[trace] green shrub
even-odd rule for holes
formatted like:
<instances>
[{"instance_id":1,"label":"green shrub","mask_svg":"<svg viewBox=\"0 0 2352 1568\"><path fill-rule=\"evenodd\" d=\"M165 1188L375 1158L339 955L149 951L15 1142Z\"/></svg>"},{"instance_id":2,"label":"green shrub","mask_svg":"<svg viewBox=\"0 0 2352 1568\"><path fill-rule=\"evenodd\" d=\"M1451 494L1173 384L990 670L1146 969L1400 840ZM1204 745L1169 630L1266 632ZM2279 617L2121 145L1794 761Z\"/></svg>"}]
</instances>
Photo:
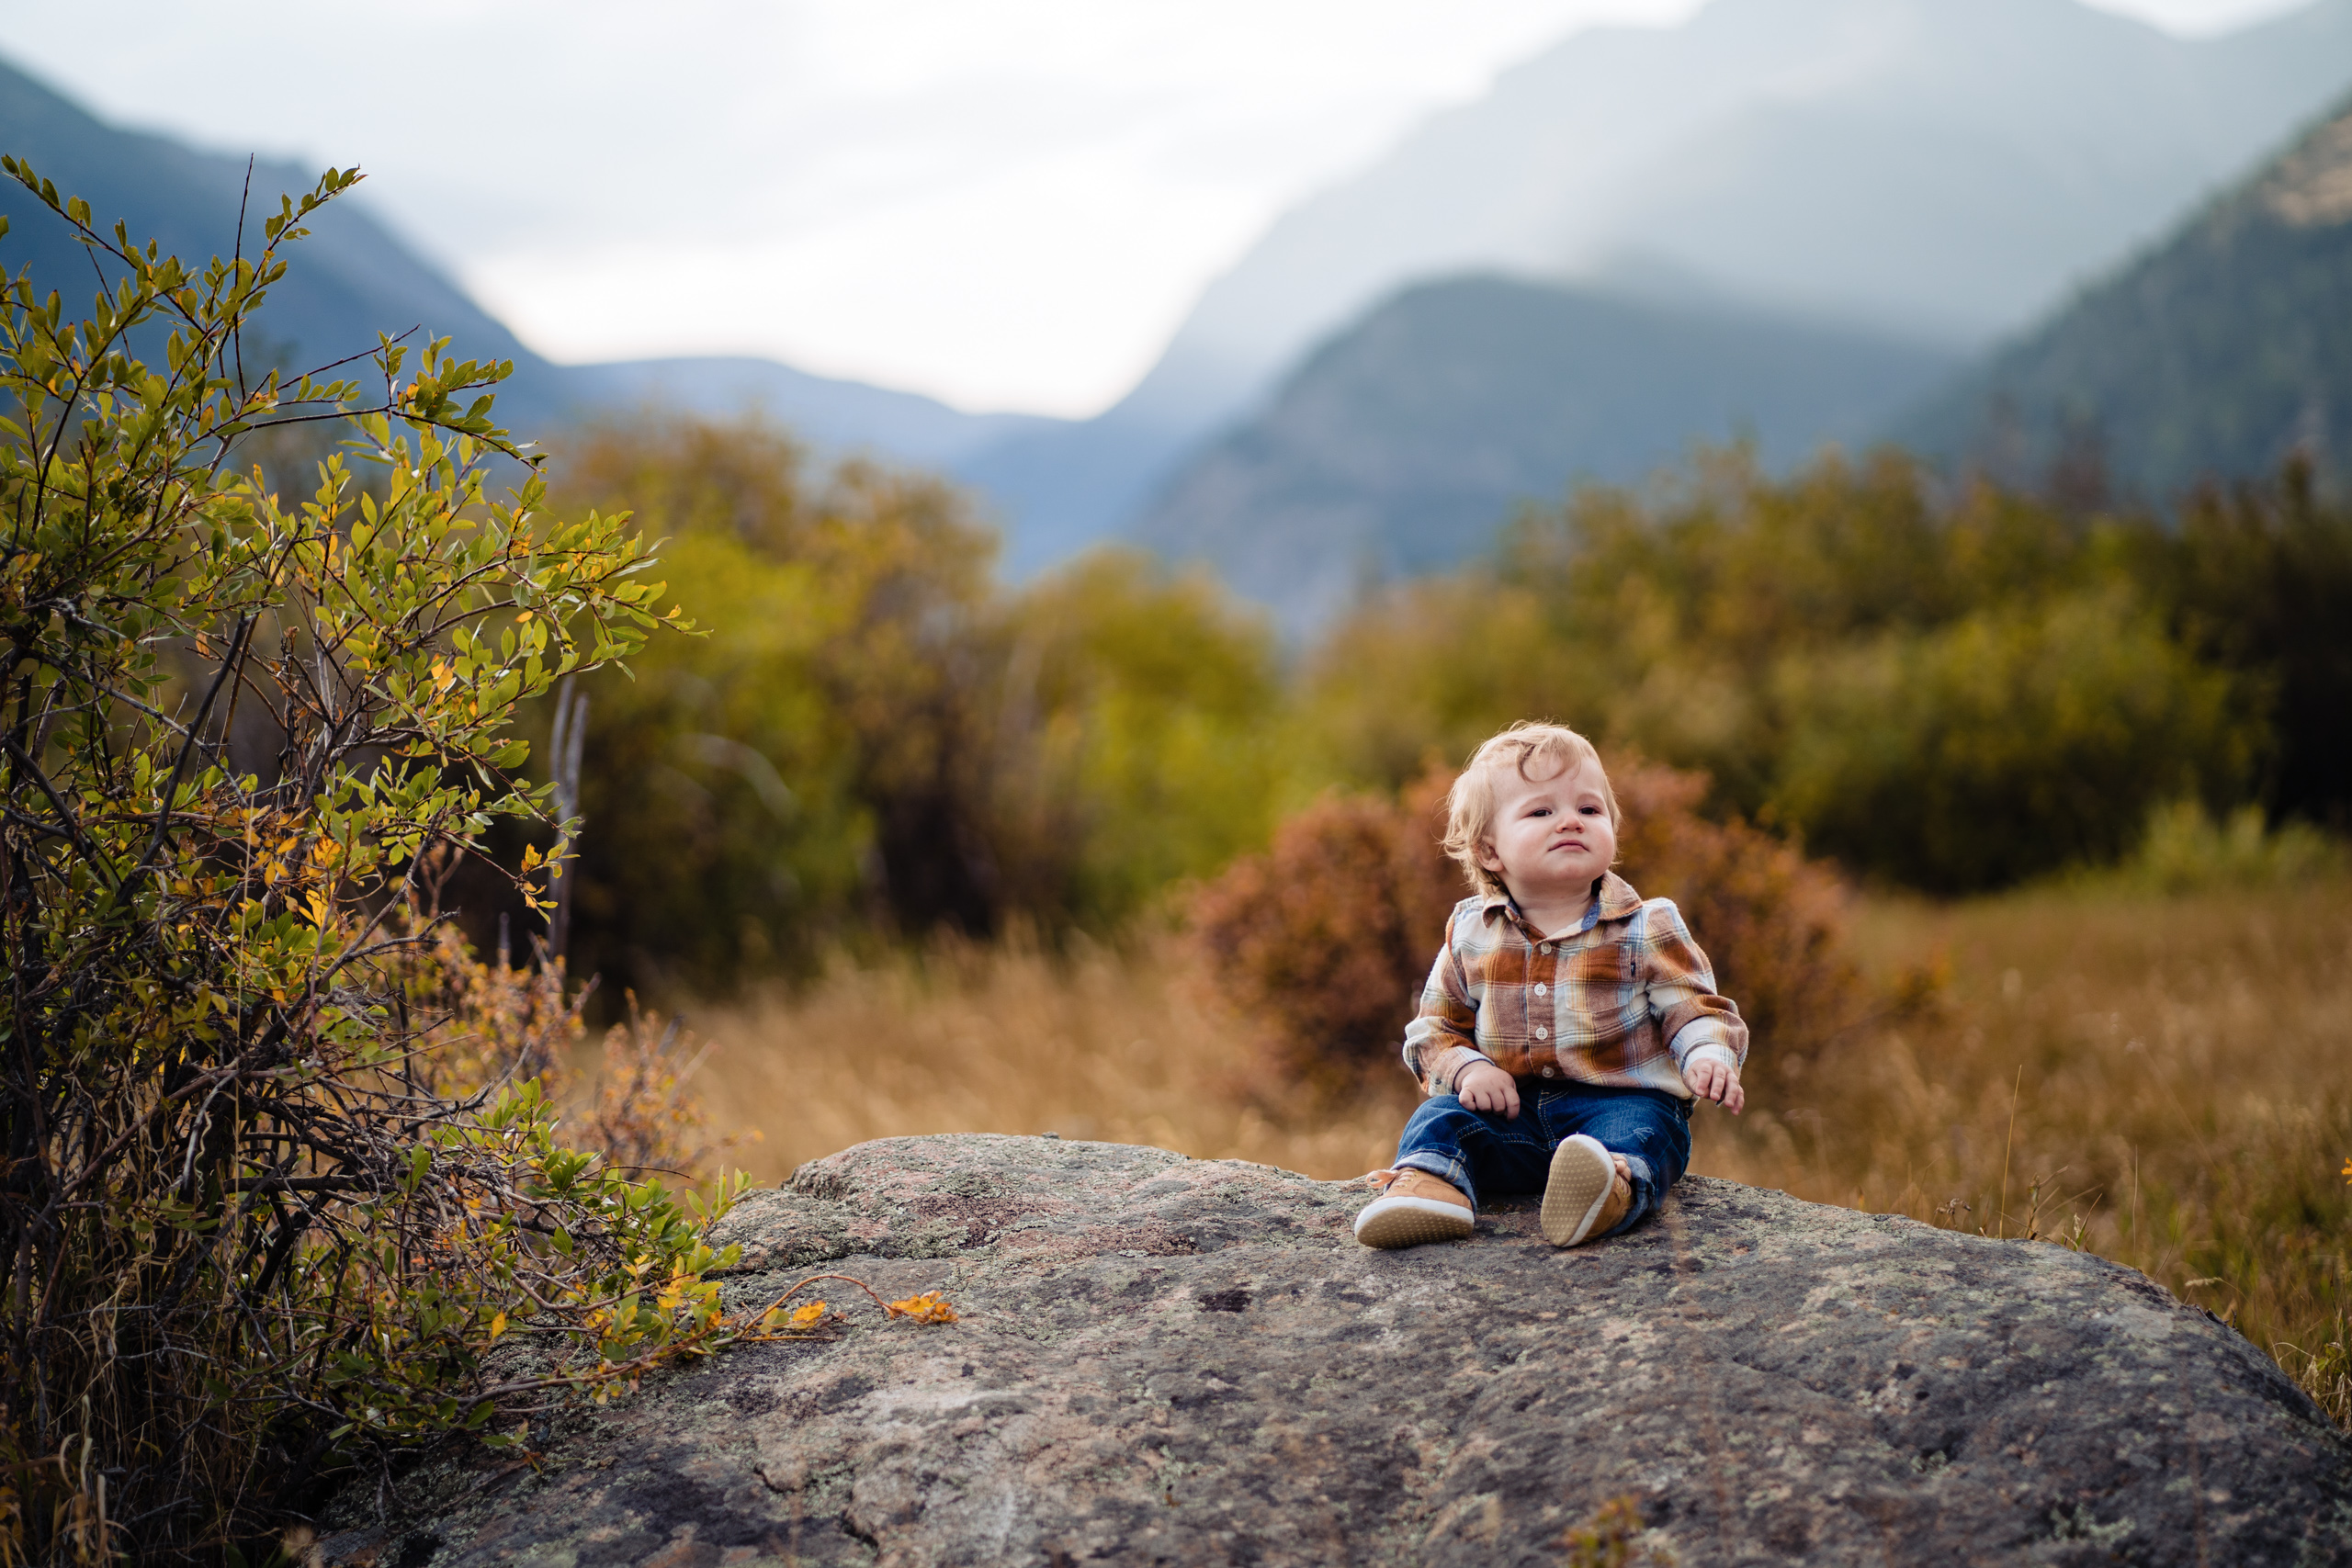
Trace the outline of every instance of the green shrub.
<instances>
[{"instance_id":1,"label":"green shrub","mask_svg":"<svg viewBox=\"0 0 2352 1568\"><path fill-rule=\"evenodd\" d=\"M1781 666L1776 684L1788 728L1770 806L1815 848L1881 875L1940 893L2001 886L2077 863L2111 860L2129 847L2153 804L2188 793L2224 799L2247 783L2261 734L2237 685L2224 673L2203 668L2120 593L2108 592L1976 615L1931 632L1893 635Z\"/></svg>"},{"instance_id":2,"label":"green shrub","mask_svg":"<svg viewBox=\"0 0 2352 1568\"><path fill-rule=\"evenodd\" d=\"M1047 921L1112 927L1148 905L1164 886L1216 872L1240 852L1264 843L1283 783L1285 744L1277 718L1282 702L1271 632L1204 576L1172 576L1135 551L1097 550L1026 587L1006 606L999 629L997 817L1009 860L1057 875L1060 886L1031 884L1026 912Z\"/></svg>"},{"instance_id":3,"label":"green shrub","mask_svg":"<svg viewBox=\"0 0 2352 1568\"><path fill-rule=\"evenodd\" d=\"M649 415L582 433L559 454L560 493L581 503L627 504L664 543L664 571L717 625L707 637L665 639L589 686L579 886L571 958L618 987L721 993L747 977L807 971L825 948L865 936L1117 924L1176 878L1207 873L1268 830L1281 743L1270 718L1282 698L1270 635L1204 579L1173 577L1134 553L1100 552L1010 592L989 576L995 541L960 494L935 479L854 462L811 476L791 439L763 425Z\"/></svg>"},{"instance_id":4,"label":"green shrub","mask_svg":"<svg viewBox=\"0 0 2352 1568\"><path fill-rule=\"evenodd\" d=\"M0 1128L9 1161L0 1213L0 1560L215 1559L264 1531L277 1503L348 1460L462 1429L506 1442L508 1424L572 1390L611 1390L667 1356L709 1348L726 1336L695 1205L560 1145L537 1083L486 1082L468 1095L431 1081L447 1036L520 1027L543 1050L561 1007L469 1020L420 1002L445 990L430 928L401 925L424 883L498 819L544 818L548 795L516 785L515 708L561 677L632 653L660 622L646 547L618 516L554 517L532 472L503 501L486 493L486 466L517 450L491 422L489 389L508 369L381 344L367 398L356 381L244 374L238 342L311 212L358 177L337 171L257 226L260 254L193 271L92 224L90 212L12 159L0 165L77 231L107 286L84 320L18 277L0 310L0 495L9 532L0 559L1 919L14 985L0 1015ZM376 482L363 489L338 456L292 505L234 460L241 436L299 421L344 425Z\"/></svg>"},{"instance_id":5,"label":"green shrub","mask_svg":"<svg viewBox=\"0 0 2352 1568\"><path fill-rule=\"evenodd\" d=\"M2340 871L2346 863L2345 846L2324 832L2298 821L2269 827L2259 807L2241 807L2218 818L2198 800L2187 799L2163 803L2150 813L2137 848L2117 866L2072 877L2077 885L2092 888L2123 887L2159 893L2177 893L2293 885Z\"/></svg>"}]
</instances>

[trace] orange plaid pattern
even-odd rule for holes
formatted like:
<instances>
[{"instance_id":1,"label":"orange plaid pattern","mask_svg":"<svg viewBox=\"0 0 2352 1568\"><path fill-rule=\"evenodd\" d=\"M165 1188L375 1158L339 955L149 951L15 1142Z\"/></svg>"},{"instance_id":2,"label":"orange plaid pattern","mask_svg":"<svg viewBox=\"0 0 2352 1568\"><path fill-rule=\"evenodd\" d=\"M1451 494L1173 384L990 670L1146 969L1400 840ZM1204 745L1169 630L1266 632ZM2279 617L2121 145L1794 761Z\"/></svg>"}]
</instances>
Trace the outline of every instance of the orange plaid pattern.
<instances>
[{"instance_id":1,"label":"orange plaid pattern","mask_svg":"<svg viewBox=\"0 0 2352 1568\"><path fill-rule=\"evenodd\" d=\"M1712 1048L1737 1066L1746 1062L1748 1031L1734 1002L1717 994L1712 967L1670 899L1644 900L1623 878L1609 873L1582 927L1551 938L1529 926L1508 896L1476 896L1457 905L1403 1045L1403 1058L1428 1095L1450 1092L1460 1072L1483 1058L1518 1077L1650 1089L1690 1099L1680 1071L1693 1051Z\"/></svg>"}]
</instances>

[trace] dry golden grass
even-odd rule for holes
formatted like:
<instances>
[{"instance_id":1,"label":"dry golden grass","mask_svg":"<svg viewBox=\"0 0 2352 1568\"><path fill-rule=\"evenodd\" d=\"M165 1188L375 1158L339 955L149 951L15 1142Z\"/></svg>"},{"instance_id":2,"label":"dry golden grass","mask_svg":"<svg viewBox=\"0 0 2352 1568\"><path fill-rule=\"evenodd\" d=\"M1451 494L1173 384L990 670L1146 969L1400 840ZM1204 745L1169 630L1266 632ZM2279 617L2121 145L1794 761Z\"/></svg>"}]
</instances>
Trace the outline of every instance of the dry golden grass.
<instances>
[{"instance_id":1,"label":"dry golden grass","mask_svg":"<svg viewBox=\"0 0 2352 1568\"><path fill-rule=\"evenodd\" d=\"M1855 924L1866 964L1883 973L1927 961L1948 965L1949 981L1930 1015L1858 1032L1808 1064L1751 1065L1757 1105L1740 1124L1703 1116L1693 1168L1824 1201L1899 1213L1974 1232L2063 1241L2134 1266L2238 1326L2295 1372L2341 1421L2352 1415L2343 1348L2352 1221L2344 1172L2352 1149L2352 882L2333 877L2295 887L2169 896L2091 889L2038 891L1946 907L1865 903Z\"/></svg>"},{"instance_id":2,"label":"dry golden grass","mask_svg":"<svg viewBox=\"0 0 2352 1568\"><path fill-rule=\"evenodd\" d=\"M2352 1213L2342 1171L2352 1139L2352 881L2335 878L2296 888L2168 896L2052 890L1942 907L1871 899L1857 908L1856 942L1865 966L1885 976L1937 963L1949 974L1939 1002L1924 1014L1857 1031L1809 1061L1752 1061L1747 1117L1702 1111L1693 1168L1827 1201L1905 1213L1934 1224L2081 1246L2144 1270L2270 1348L2343 1420L2347 1409L2345 1302ZM1180 942L1164 937L1123 949L1081 946L1061 958L1024 946L944 948L874 968L840 967L809 990L695 1021L717 1045L701 1083L717 1130L759 1127L765 1142L742 1148L756 1174L776 1179L802 1161L872 1136L952 1131L1033 1133L1155 1144L1201 1156L1253 1159L1333 1179L1384 1166L1411 1100L1408 1080L1341 1106L1286 1107L1263 1040L1211 1010Z\"/></svg>"},{"instance_id":3,"label":"dry golden grass","mask_svg":"<svg viewBox=\"0 0 2352 1568\"><path fill-rule=\"evenodd\" d=\"M762 1141L738 1146L738 1156L756 1177L781 1178L799 1163L871 1137L945 1132L1058 1133L1061 1136L1157 1145L1201 1157L1249 1159L1335 1179L1385 1167L1413 1095L1400 1066L1393 1091L1314 1114L1287 1111L1268 1043L1240 1022L1211 1015L1181 942L1163 936L1121 949L1079 942L1058 955L1022 942L987 948L950 942L876 966L838 965L801 994L697 1016L692 1027L714 1044L698 1083L717 1132L758 1129Z\"/></svg>"}]
</instances>

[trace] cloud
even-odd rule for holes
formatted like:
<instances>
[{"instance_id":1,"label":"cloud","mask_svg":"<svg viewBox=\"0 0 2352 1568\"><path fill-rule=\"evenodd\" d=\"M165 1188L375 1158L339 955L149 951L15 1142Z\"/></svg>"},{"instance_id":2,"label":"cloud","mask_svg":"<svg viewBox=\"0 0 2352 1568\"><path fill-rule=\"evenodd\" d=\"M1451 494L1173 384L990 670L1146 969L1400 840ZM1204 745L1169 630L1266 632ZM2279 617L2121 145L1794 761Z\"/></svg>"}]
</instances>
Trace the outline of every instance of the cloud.
<instances>
[{"instance_id":1,"label":"cloud","mask_svg":"<svg viewBox=\"0 0 2352 1568\"><path fill-rule=\"evenodd\" d=\"M1497 70L1594 21L1670 23L1698 0L676 0L660 8L609 0L411 0L397 9L251 0L233 14L148 0L93 7L17 2L0 7L15 55L107 115L222 147L365 166L368 198L542 351L570 360L706 351L772 354L819 370L927 390L966 405L1084 413L1111 401L1142 372L1197 293L1288 203L1363 164L1433 106L1475 96ZM2178 26L2273 0L2129 0Z\"/></svg>"}]
</instances>

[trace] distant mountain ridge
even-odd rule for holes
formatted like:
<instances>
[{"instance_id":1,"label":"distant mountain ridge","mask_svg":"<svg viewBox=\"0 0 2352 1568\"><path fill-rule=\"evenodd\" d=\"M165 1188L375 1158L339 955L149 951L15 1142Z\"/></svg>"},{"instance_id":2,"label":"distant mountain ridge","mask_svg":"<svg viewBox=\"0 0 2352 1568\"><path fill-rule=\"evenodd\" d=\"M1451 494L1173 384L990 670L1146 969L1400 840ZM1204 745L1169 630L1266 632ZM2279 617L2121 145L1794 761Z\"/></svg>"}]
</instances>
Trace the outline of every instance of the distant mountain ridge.
<instances>
[{"instance_id":1,"label":"distant mountain ridge","mask_svg":"<svg viewBox=\"0 0 2352 1568\"><path fill-rule=\"evenodd\" d=\"M2069 0L1716 0L1679 28L1588 29L1503 74L1479 101L1434 116L1363 174L1294 207L1204 295L1152 371L1123 403L1094 422L1009 444L965 470L1000 494L1018 522L1015 554L1035 536L1057 553L1113 530L1141 511L1198 441L1256 408L1306 352L1400 288L1434 276L1498 271L1666 301L1737 305L1973 347L2017 326L2167 225L2352 85L2352 0L2327 0L2220 39L2186 39Z\"/></svg>"},{"instance_id":2,"label":"distant mountain ridge","mask_svg":"<svg viewBox=\"0 0 2352 1568\"><path fill-rule=\"evenodd\" d=\"M820 446L841 451L871 449L905 461L950 467L993 445L1064 423L1034 415L970 415L924 396L811 375L773 361L747 358L683 358L568 367L543 359L375 219L362 187L316 214L260 317L254 349L301 369L374 347L376 333L415 333L413 343L447 334L462 356L514 360L516 372L499 392L502 420L528 434L596 410L624 412L655 401L721 415L757 408ZM102 226L121 218L138 241L153 238L184 259L198 262L232 251L248 177L245 159L194 150L165 137L109 126L24 72L0 62L0 150L23 157L64 194L88 198ZM13 274L30 264L36 282L76 303L98 286L90 258L62 223L9 183L0 186L0 204L12 224L0 244L0 265ZM319 172L271 161L252 165L246 253L258 249L259 225L283 194L311 189Z\"/></svg>"},{"instance_id":3,"label":"distant mountain ridge","mask_svg":"<svg viewBox=\"0 0 2352 1568\"><path fill-rule=\"evenodd\" d=\"M2070 0L1715 0L1679 28L1589 29L1501 75L1480 101L1434 117L1365 173L1294 208L1203 297L1153 375L1194 389L1231 378L1238 399L1291 362L1306 345L1415 278L1495 269L1590 285L1662 278L1755 306L1969 345L2020 324L2060 293L2157 232L2352 85L2352 0L2331 0L2216 39L2185 39Z\"/></svg>"},{"instance_id":4,"label":"distant mountain ridge","mask_svg":"<svg viewBox=\"0 0 2352 1568\"><path fill-rule=\"evenodd\" d=\"M88 198L101 229L124 220L136 242L154 238L167 250L195 264L232 252L247 179L247 160L198 152L168 138L110 127L19 70L0 63L0 149L27 160L63 195ZM301 368L373 346L375 331L453 335L466 355L515 359L519 368L543 365L503 325L392 238L373 218L365 200L345 197L314 217L296 264L272 294L259 323L270 347ZM0 261L12 276L29 263L38 286L61 290L70 305L85 305L98 282L89 256L63 223L8 181L0 193L12 230L0 243ZM280 193L300 194L314 186L320 171L259 161L252 166L244 252L258 252L262 220L276 211Z\"/></svg>"},{"instance_id":5,"label":"distant mountain ridge","mask_svg":"<svg viewBox=\"0 0 2352 1568\"><path fill-rule=\"evenodd\" d=\"M1196 454L1133 531L1137 540L1174 558L1206 561L1238 590L1272 606L1283 629L1302 637L1344 607L1362 581L1449 567L1483 550L1517 502L1558 501L1577 479L1631 482L1683 455L1694 439L1753 440L1764 462L1785 466L1826 441L1861 442L1894 407L1914 400L1959 364L1954 352L1746 310L1671 309L1593 292L1491 276L1442 280L1407 288L1309 356L1261 411Z\"/></svg>"},{"instance_id":6,"label":"distant mountain ridge","mask_svg":"<svg viewBox=\"0 0 2352 1568\"><path fill-rule=\"evenodd\" d=\"M1293 604L1322 604L1359 572L1436 564L1473 508L1555 493L1571 473L1627 478L1700 434L1753 428L1774 452L1847 434L1853 389L1902 404L1905 378L2002 322L2047 308L2066 282L2113 263L2352 82L2352 0L2330 0L2218 40L2177 39L2068 0L1717 0L1679 29L1591 29L1503 75L1482 101L1434 118L1363 175L1297 207L1205 295L1150 375L1115 408L1089 422L965 413L933 400L746 358L684 358L566 367L540 358L375 219L362 192L323 212L263 321L264 349L304 364L368 348L377 330L453 335L459 353L515 361L501 412L523 430L656 404L724 414L754 406L820 445L939 467L992 498L1007 528L1006 565L1022 576L1122 533L1182 555L1270 562L1327 529L1323 549L1265 578ZM103 124L27 75L0 63L0 142L97 209L191 258L227 251L246 164ZM1555 336L1497 340L1495 386L1520 389L1506 408L1451 369L1487 422L1462 427L1413 389L1349 383L1348 367L1449 362L1424 284L1448 272L1520 276L1526 309L1576 274L1592 345L1646 332L1665 358L1638 367L1598 351L1556 355L1542 389L1514 355ZM17 199L0 260L72 295L90 264L53 219ZM2096 360L2090 333L2030 374L2012 353L2004 405L2045 421L2079 407ZM1756 395L1755 344L1812 354L1835 341L1843 392L1799 369L1778 404ZM2306 292L2328 285L2327 225L2239 224L2232 244L2312 248ZM1580 363L1646 389L1611 427L1571 380ZM1934 405L1899 433L1982 449L1961 399ZM2118 472L2164 479L2221 437L2165 435L2180 459L2143 457L2112 436ZM1414 406L1478 456L1453 479L1438 475L1433 439L1395 428ZM2352 407L2318 371L2299 371L2309 387L2292 419L2334 444L2331 411ZM2100 417L2124 423L2176 370L2134 364ZM313 176L288 165L254 169L257 211ZM1540 441L1521 416L1547 407L1557 422ZM2258 398L2243 416L2281 441Z\"/></svg>"},{"instance_id":7,"label":"distant mountain ridge","mask_svg":"<svg viewBox=\"0 0 2352 1568\"><path fill-rule=\"evenodd\" d=\"M2143 500L2165 503L2196 480L2264 478L2299 450L2338 482L2352 480L2352 98L2285 152L2190 219L2162 244L2108 276L1900 423L1889 434L1905 444L2009 478L2029 478L2049 468L2069 443L2094 450L2111 481Z\"/></svg>"}]
</instances>

